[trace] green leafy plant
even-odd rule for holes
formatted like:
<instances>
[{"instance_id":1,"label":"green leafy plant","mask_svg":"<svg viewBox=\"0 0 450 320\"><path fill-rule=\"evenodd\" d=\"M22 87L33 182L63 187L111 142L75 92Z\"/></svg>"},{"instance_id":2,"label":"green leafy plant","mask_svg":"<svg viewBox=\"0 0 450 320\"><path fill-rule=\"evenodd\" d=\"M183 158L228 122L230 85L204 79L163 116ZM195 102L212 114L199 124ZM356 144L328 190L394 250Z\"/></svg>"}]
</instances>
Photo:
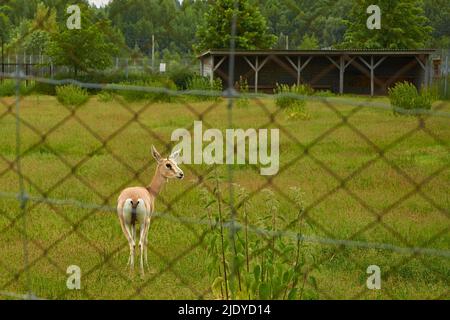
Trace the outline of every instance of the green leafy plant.
<instances>
[{"instance_id":1,"label":"green leafy plant","mask_svg":"<svg viewBox=\"0 0 450 320\"><path fill-rule=\"evenodd\" d=\"M16 96L17 85L16 81L7 79L5 80L2 81L4 82L0 82L0 97L12 96ZM20 82L19 85L19 94L21 95L25 95L29 94L33 90L33 86L26 86L24 82Z\"/></svg>"},{"instance_id":2,"label":"green leafy plant","mask_svg":"<svg viewBox=\"0 0 450 320\"><path fill-rule=\"evenodd\" d=\"M306 102L303 96L309 96L314 94L314 90L310 86L306 85L294 85L290 86L286 84L277 84L274 90L276 97L276 104L279 108L284 109L289 119L295 119L306 120L310 119L310 114L305 110Z\"/></svg>"},{"instance_id":3,"label":"green leafy plant","mask_svg":"<svg viewBox=\"0 0 450 320\"><path fill-rule=\"evenodd\" d=\"M103 90L98 93L97 97L100 102L102 102L106 103L112 101L113 97L114 97L112 92L108 90Z\"/></svg>"},{"instance_id":4,"label":"green leafy plant","mask_svg":"<svg viewBox=\"0 0 450 320\"><path fill-rule=\"evenodd\" d=\"M173 96L166 92L164 92L164 89L171 90L176 90L176 85L169 79L154 79L131 81L124 81L120 83L120 85L142 87L140 88L132 89L126 90L128 89L119 90L119 94L123 96L126 100L131 102L134 101L146 100L162 102L170 102L173 100Z\"/></svg>"},{"instance_id":5,"label":"green leafy plant","mask_svg":"<svg viewBox=\"0 0 450 320\"><path fill-rule=\"evenodd\" d=\"M406 82L397 83L394 87L389 88L388 92L391 105L394 107L394 114L402 114L409 113L410 110L431 109L432 103L432 98L430 94L425 92L422 94L419 93L416 87L412 83Z\"/></svg>"},{"instance_id":6,"label":"green leafy plant","mask_svg":"<svg viewBox=\"0 0 450 320\"><path fill-rule=\"evenodd\" d=\"M312 283L316 280L305 276L300 272L305 261L304 255L300 249L302 243L299 237L295 239L283 237L278 233L286 224L285 218L279 214L280 204L272 190L264 189L264 198L265 214L249 217L249 211L253 208L253 204L248 200L248 191L244 188L237 185L238 200L240 204L240 211L243 215L244 221L237 223L230 214L225 214L221 196L220 184L221 178L216 176L211 179L215 182L212 194L205 189L201 191L203 204L207 212L210 229L206 238L208 258L208 271L212 279L212 292L215 297L221 299L297 299L301 298L306 282ZM303 223L304 211L302 193L297 192L297 200L300 204L299 215L290 223L300 234ZM257 219L254 223L258 230L249 223L250 218Z\"/></svg>"},{"instance_id":7,"label":"green leafy plant","mask_svg":"<svg viewBox=\"0 0 450 320\"><path fill-rule=\"evenodd\" d=\"M187 90L198 91L202 91L221 92L223 88L222 87L222 81L217 78L212 81L208 78L199 76L195 76L190 78L187 82ZM191 96L196 100L200 101L207 100L217 100L221 96L211 95L207 93L203 95L200 94Z\"/></svg>"},{"instance_id":8,"label":"green leafy plant","mask_svg":"<svg viewBox=\"0 0 450 320\"><path fill-rule=\"evenodd\" d=\"M246 78L243 78L241 75L239 79L239 80L236 84L236 86L242 96L237 99L236 101L236 105L239 107L248 107L250 104L249 98L245 96L245 95L249 93L249 86Z\"/></svg>"},{"instance_id":9,"label":"green leafy plant","mask_svg":"<svg viewBox=\"0 0 450 320\"><path fill-rule=\"evenodd\" d=\"M175 65L169 72L168 74L170 78L176 85L179 91L180 90L186 90L189 82L191 78L195 76L193 71L189 68L178 65Z\"/></svg>"},{"instance_id":10,"label":"green leafy plant","mask_svg":"<svg viewBox=\"0 0 450 320\"><path fill-rule=\"evenodd\" d=\"M64 105L69 106L79 106L87 102L89 98L89 95L86 89L70 84L72 85L68 85L60 86L56 87L56 95L59 102Z\"/></svg>"}]
</instances>

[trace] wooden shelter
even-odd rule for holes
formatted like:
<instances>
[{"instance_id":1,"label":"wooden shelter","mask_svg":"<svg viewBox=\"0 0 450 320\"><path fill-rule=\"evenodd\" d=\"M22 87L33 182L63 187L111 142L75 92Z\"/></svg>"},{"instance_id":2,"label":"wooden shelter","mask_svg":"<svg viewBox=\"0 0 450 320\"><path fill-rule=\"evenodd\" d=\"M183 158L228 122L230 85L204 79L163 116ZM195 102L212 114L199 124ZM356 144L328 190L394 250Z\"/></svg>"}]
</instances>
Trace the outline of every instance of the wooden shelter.
<instances>
[{"instance_id":1,"label":"wooden shelter","mask_svg":"<svg viewBox=\"0 0 450 320\"><path fill-rule=\"evenodd\" d=\"M431 56L435 50L427 49L420 50L245 50L237 50L234 54L233 84L241 78L247 80L250 91L272 93L277 84L298 84L305 83L317 90L329 90L335 93L341 93L380 95L386 94L389 87L400 81L408 81L420 88L431 84L433 71ZM209 50L199 56L201 74L212 79L219 77L226 84L229 80L229 63L232 52L225 50Z\"/></svg>"}]
</instances>

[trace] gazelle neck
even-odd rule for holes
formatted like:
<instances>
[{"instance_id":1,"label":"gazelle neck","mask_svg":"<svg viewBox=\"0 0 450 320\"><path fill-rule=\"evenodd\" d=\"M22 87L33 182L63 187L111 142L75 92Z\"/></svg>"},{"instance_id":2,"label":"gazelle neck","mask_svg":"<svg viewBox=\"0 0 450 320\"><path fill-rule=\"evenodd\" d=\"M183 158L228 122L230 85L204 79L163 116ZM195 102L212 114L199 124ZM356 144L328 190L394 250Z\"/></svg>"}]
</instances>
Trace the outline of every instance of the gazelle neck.
<instances>
[{"instance_id":1,"label":"gazelle neck","mask_svg":"<svg viewBox=\"0 0 450 320\"><path fill-rule=\"evenodd\" d=\"M146 189L150 192L149 193L155 197L158 195L161 190L163 186L166 181L166 177L165 179L159 172L159 167L157 166L155 173L151 182L149 186L148 185Z\"/></svg>"}]
</instances>

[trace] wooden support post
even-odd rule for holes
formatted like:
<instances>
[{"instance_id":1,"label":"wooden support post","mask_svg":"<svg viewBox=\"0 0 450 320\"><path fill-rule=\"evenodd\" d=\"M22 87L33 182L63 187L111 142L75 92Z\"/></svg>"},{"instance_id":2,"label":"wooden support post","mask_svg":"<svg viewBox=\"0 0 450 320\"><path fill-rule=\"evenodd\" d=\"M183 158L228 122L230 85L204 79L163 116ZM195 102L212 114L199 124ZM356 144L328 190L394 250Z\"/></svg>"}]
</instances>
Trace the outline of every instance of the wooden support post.
<instances>
[{"instance_id":1,"label":"wooden support post","mask_svg":"<svg viewBox=\"0 0 450 320\"><path fill-rule=\"evenodd\" d=\"M344 73L345 69L344 60L344 56L340 56L340 62L339 66L340 76L340 85L339 90L340 94L343 94L344 88Z\"/></svg>"},{"instance_id":2,"label":"wooden support post","mask_svg":"<svg viewBox=\"0 0 450 320\"><path fill-rule=\"evenodd\" d=\"M374 72L377 67L387 58L385 57L383 57L375 63L374 61L374 57L372 56L371 55L370 62L369 64L363 57L359 57L359 58L363 63L370 71L370 82L371 80L370 88L371 96L374 96L375 84L375 76Z\"/></svg>"},{"instance_id":3,"label":"wooden support post","mask_svg":"<svg viewBox=\"0 0 450 320\"><path fill-rule=\"evenodd\" d=\"M210 79L210 83L211 87L213 86L214 78L214 56L211 56L211 68Z\"/></svg>"},{"instance_id":4,"label":"wooden support post","mask_svg":"<svg viewBox=\"0 0 450 320\"><path fill-rule=\"evenodd\" d=\"M428 66L428 60L426 60L425 65L422 60L416 56L415 57L416 60L422 68L424 72L423 80L422 83L422 87L427 86L428 80L428 70L427 72Z\"/></svg>"},{"instance_id":5,"label":"wooden support post","mask_svg":"<svg viewBox=\"0 0 450 320\"><path fill-rule=\"evenodd\" d=\"M370 65L370 73L371 89L371 97L375 96L374 95L374 64L374 60L373 56L371 56Z\"/></svg>"},{"instance_id":6,"label":"wooden support post","mask_svg":"<svg viewBox=\"0 0 450 320\"><path fill-rule=\"evenodd\" d=\"M259 72L264 66L268 61L270 58L270 56L266 57L260 65L259 61L259 57L257 55L255 61L255 65L252 64L250 60L246 57L244 55L244 59L255 73L255 93L257 93L258 88L259 76Z\"/></svg>"},{"instance_id":7,"label":"wooden support post","mask_svg":"<svg viewBox=\"0 0 450 320\"><path fill-rule=\"evenodd\" d=\"M297 85L300 85L301 81L301 73L303 70L309 63L312 59L314 57L310 57L302 64L301 60L301 56L298 56L297 59L297 64L296 64L292 61L290 57L285 57L297 73Z\"/></svg>"},{"instance_id":8,"label":"wooden support post","mask_svg":"<svg viewBox=\"0 0 450 320\"><path fill-rule=\"evenodd\" d=\"M212 73L213 75L215 71L220 67L227 57L228 56L225 56L221 58L216 65L215 64L212 69Z\"/></svg>"},{"instance_id":9,"label":"wooden support post","mask_svg":"<svg viewBox=\"0 0 450 320\"><path fill-rule=\"evenodd\" d=\"M259 92L258 91L258 82L259 66L259 58L257 55L255 63L255 93Z\"/></svg>"}]
</instances>

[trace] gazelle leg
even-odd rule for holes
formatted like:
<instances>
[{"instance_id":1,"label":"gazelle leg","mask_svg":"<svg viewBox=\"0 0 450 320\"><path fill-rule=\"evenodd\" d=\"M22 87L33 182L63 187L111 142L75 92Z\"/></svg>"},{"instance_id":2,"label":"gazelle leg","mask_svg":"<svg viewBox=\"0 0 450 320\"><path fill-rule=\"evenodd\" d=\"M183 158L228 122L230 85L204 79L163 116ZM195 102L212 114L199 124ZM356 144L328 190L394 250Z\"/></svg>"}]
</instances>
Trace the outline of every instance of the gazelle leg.
<instances>
[{"instance_id":1,"label":"gazelle leg","mask_svg":"<svg viewBox=\"0 0 450 320\"><path fill-rule=\"evenodd\" d=\"M149 269L147 256L148 242L148 233L150 225L151 220L150 216L147 220L146 218L145 229L145 231L143 239L144 243L144 254L145 264L148 270L148 267Z\"/></svg>"},{"instance_id":2,"label":"gazelle leg","mask_svg":"<svg viewBox=\"0 0 450 320\"><path fill-rule=\"evenodd\" d=\"M130 254L128 259L127 266L129 265L131 266L132 257L131 252L131 247L134 247L134 242L130 231L125 224L124 219L123 221L123 217L119 212L119 219L122 230L129 244L130 248Z\"/></svg>"},{"instance_id":3,"label":"gazelle leg","mask_svg":"<svg viewBox=\"0 0 450 320\"><path fill-rule=\"evenodd\" d=\"M146 225L145 220L143 225L141 225L140 234L139 246L140 250L140 270L143 277L144 274L144 246L145 242L144 238L146 226L144 225Z\"/></svg>"},{"instance_id":4,"label":"gazelle leg","mask_svg":"<svg viewBox=\"0 0 450 320\"><path fill-rule=\"evenodd\" d=\"M130 235L130 239L132 241L129 241L130 249L130 270L132 271L134 268L134 260L135 248L135 244L134 237L131 236L133 233L132 229L129 225L125 225L125 227L127 231Z\"/></svg>"}]
</instances>

